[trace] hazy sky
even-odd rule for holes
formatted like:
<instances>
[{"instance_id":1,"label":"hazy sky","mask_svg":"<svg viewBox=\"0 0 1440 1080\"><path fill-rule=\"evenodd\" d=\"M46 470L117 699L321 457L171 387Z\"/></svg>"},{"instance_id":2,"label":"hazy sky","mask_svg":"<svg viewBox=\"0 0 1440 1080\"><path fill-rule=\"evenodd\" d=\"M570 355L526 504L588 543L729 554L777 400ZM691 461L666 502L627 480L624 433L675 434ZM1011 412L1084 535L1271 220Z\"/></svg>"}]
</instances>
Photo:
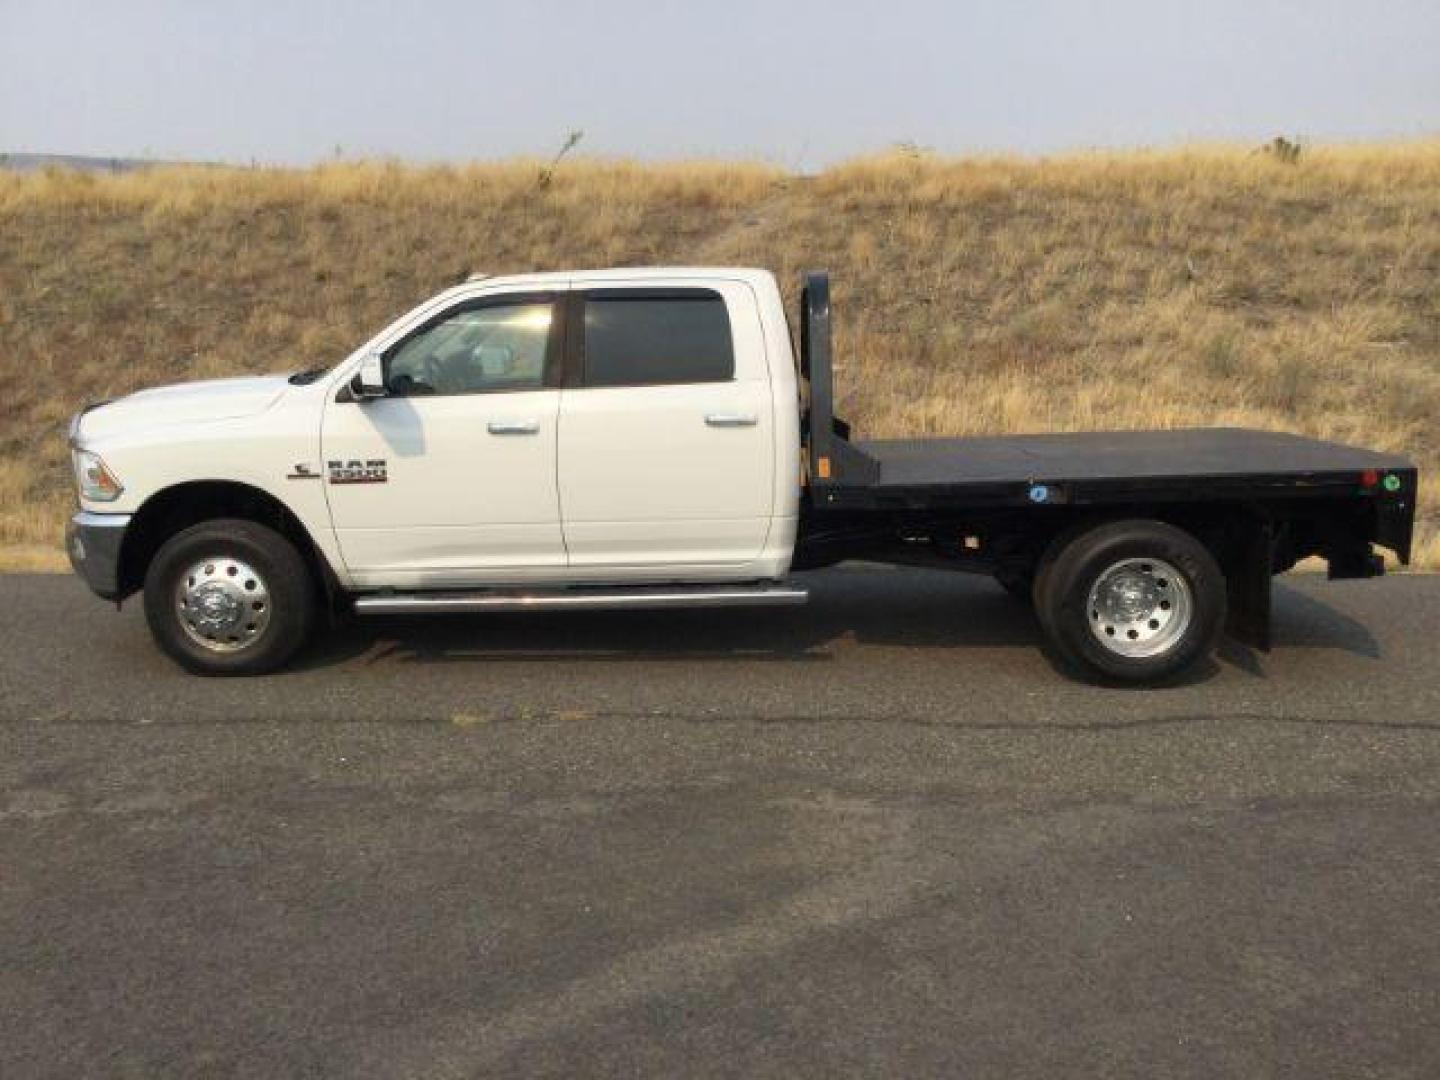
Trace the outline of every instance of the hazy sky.
<instances>
[{"instance_id":1,"label":"hazy sky","mask_svg":"<svg viewBox=\"0 0 1440 1080\"><path fill-rule=\"evenodd\" d=\"M207 0L0 0L0 150L299 163L331 156L389 155L430 160L548 153L574 128L584 129L583 151L646 157L748 156L804 169L906 140L943 151L1052 149L1294 135L1308 141L1440 134L1440 0L887 0L707 0L703 2L514 0L211 2Z\"/></svg>"}]
</instances>

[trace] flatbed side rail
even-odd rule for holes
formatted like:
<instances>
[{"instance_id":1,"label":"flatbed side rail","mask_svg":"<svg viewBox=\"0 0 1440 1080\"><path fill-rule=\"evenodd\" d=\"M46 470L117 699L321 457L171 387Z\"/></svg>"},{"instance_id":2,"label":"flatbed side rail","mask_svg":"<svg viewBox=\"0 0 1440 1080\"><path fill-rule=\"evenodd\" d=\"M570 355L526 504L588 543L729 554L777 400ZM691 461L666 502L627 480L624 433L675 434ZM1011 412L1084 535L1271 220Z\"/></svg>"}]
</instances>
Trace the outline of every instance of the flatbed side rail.
<instances>
[{"instance_id":1,"label":"flatbed side rail","mask_svg":"<svg viewBox=\"0 0 1440 1080\"><path fill-rule=\"evenodd\" d=\"M803 276L800 307L802 375L809 384L809 405L806 428L810 490L815 501L823 504L837 501L841 488L871 486L879 480L879 463L848 441L849 426L834 415L834 397L830 289L828 272L810 271Z\"/></svg>"}]
</instances>

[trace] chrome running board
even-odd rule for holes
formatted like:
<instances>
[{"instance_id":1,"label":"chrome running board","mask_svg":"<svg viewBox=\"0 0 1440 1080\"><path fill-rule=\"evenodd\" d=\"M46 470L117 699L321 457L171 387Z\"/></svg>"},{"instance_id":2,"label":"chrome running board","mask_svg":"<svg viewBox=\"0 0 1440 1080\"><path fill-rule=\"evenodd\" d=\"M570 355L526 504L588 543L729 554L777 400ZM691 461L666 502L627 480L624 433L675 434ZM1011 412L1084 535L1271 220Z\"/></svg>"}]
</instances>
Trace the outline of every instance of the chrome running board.
<instances>
[{"instance_id":1,"label":"chrome running board","mask_svg":"<svg viewBox=\"0 0 1440 1080\"><path fill-rule=\"evenodd\" d=\"M639 586L624 589L576 587L550 590L511 591L501 590L371 594L355 598L354 607L357 614L407 614L508 612L571 610L641 610L681 608L800 605L808 600L807 590L767 583L761 586L691 586L681 587Z\"/></svg>"}]
</instances>

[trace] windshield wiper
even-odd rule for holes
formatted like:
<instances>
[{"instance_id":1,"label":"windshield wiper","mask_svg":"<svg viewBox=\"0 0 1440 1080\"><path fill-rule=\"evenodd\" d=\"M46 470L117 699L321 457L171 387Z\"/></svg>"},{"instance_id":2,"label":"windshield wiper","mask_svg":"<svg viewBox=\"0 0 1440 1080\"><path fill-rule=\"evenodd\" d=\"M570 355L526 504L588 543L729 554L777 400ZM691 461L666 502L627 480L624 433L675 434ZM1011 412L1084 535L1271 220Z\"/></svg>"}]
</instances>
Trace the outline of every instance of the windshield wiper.
<instances>
[{"instance_id":1,"label":"windshield wiper","mask_svg":"<svg viewBox=\"0 0 1440 1080\"><path fill-rule=\"evenodd\" d=\"M291 385L302 386L311 384L327 372L328 368L313 368L300 371L289 376L288 381Z\"/></svg>"}]
</instances>

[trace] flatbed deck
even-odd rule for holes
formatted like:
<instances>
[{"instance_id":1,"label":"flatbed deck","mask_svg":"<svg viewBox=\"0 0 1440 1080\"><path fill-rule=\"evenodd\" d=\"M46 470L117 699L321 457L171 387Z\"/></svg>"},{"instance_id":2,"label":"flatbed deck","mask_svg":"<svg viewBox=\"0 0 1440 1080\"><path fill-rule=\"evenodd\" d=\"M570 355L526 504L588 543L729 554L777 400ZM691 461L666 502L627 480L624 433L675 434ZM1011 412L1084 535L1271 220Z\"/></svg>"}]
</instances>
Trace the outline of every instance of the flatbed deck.
<instances>
[{"instance_id":1,"label":"flatbed deck","mask_svg":"<svg viewBox=\"0 0 1440 1080\"><path fill-rule=\"evenodd\" d=\"M1126 483L1270 478L1300 483L1334 478L1350 484L1356 473L1412 470L1415 466L1403 457L1290 434L1234 428L1191 429L857 441L855 447L878 464L877 488L955 487L970 484L1066 484L1113 481Z\"/></svg>"}]
</instances>

